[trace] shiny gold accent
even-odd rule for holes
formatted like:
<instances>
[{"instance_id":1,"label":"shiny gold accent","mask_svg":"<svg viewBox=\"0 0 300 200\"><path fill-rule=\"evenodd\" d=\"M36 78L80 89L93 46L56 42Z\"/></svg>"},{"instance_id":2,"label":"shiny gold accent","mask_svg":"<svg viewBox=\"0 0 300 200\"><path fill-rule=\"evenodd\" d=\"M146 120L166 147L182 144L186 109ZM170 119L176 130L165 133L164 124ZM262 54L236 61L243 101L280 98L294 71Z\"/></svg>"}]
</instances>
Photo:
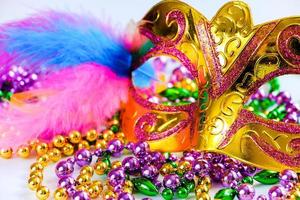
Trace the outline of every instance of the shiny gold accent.
<instances>
[{"instance_id":1,"label":"shiny gold accent","mask_svg":"<svg viewBox=\"0 0 300 200\"><path fill-rule=\"evenodd\" d=\"M61 152L60 150L56 148L51 148L53 149L50 149L48 153L49 155L49 157L52 162L56 162L60 160L62 156Z\"/></svg>"},{"instance_id":2,"label":"shiny gold accent","mask_svg":"<svg viewBox=\"0 0 300 200\"><path fill-rule=\"evenodd\" d=\"M82 137L81 138L81 133L77 131L72 131L69 135L69 139L71 143L76 144L77 144L81 141Z\"/></svg>"},{"instance_id":3,"label":"shiny gold accent","mask_svg":"<svg viewBox=\"0 0 300 200\"><path fill-rule=\"evenodd\" d=\"M67 142L63 148L62 149L62 153L63 151L64 155L69 156L73 155L74 151L74 146L72 144L68 143Z\"/></svg>"},{"instance_id":4,"label":"shiny gold accent","mask_svg":"<svg viewBox=\"0 0 300 200\"><path fill-rule=\"evenodd\" d=\"M0 152L0 157L5 159L9 159L12 158L13 154L13 152L12 148L7 148L9 149L1 149Z\"/></svg>"},{"instance_id":5,"label":"shiny gold accent","mask_svg":"<svg viewBox=\"0 0 300 200\"><path fill-rule=\"evenodd\" d=\"M91 142L95 141L98 137L98 134L96 130L91 130L87 132L86 135L86 140L90 142Z\"/></svg>"},{"instance_id":6,"label":"shiny gold accent","mask_svg":"<svg viewBox=\"0 0 300 200\"><path fill-rule=\"evenodd\" d=\"M39 143L38 145L37 143L36 150L38 156L41 156L47 153L49 148L47 143Z\"/></svg>"},{"instance_id":7,"label":"shiny gold accent","mask_svg":"<svg viewBox=\"0 0 300 200\"><path fill-rule=\"evenodd\" d=\"M66 189L64 188L58 188L54 193L54 200L67 200L68 198L68 194Z\"/></svg>"},{"instance_id":8,"label":"shiny gold accent","mask_svg":"<svg viewBox=\"0 0 300 200\"><path fill-rule=\"evenodd\" d=\"M157 4L148 12L140 23L140 31L147 31L149 37L156 47L163 49L148 53L150 58L166 54L161 51L173 49L184 54L192 64L193 70L197 71L196 81L199 91L199 97L197 105L201 105L201 98L206 91L209 95L204 107L200 106L188 111L179 109L171 112L161 105L153 110L132 94L136 90L132 87L129 95L128 102L122 115L122 129L129 141L137 141L146 134L148 138L154 133L158 135L173 128L182 121L188 120L189 124L176 132L166 136L148 139L151 149L166 151L180 151L195 147L203 151L216 152L228 155L247 163L261 168L279 171L285 168L289 168L300 172L300 166L295 164L299 154L299 149L292 149L291 142L297 142L300 137L299 133L292 133L293 125L285 132L279 131L273 127L280 126L284 127L284 123L268 120L257 122L264 119L257 118L252 122L247 121L247 111L243 108L252 93L261 85L271 78L288 73L299 73L299 49L292 49L291 44L285 44L286 38L279 38L291 34L299 42L300 17L286 18L255 26L253 24L250 11L247 5L241 1L235 1L229 2L222 7L211 21L207 20L201 13L183 2L174 0L166 0ZM152 120L148 125L143 124L142 134L136 132L139 120L147 118L149 116L155 116L156 120ZM247 122L241 125L242 119ZM184 86L185 82L179 85ZM189 113L191 118L187 118ZM194 141L198 140L198 144Z\"/></svg>"},{"instance_id":9,"label":"shiny gold accent","mask_svg":"<svg viewBox=\"0 0 300 200\"><path fill-rule=\"evenodd\" d=\"M65 137L61 135L57 135L53 140L53 145L58 148L62 148L65 144L66 142L66 138Z\"/></svg>"},{"instance_id":10,"label":"shiny gold accent","mask_svg":"<svg viewBox=\"0 0 300 200\"><path fill-rule=\"evenodd\" d=\"M31 152L30 151L30 147L28 146L20 146L17 151L17 155L22 158L28 158L29 157Z\"/></svg>"}]
</instances>

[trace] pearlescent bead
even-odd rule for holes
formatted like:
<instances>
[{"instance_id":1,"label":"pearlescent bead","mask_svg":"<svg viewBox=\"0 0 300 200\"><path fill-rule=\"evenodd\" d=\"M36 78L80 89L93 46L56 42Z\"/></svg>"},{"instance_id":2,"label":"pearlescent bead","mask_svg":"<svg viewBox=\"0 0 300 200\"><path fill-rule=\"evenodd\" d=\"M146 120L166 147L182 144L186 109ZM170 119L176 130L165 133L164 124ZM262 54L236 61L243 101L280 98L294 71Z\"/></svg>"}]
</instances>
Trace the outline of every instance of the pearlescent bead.
<instances>
[{"instance_id":1,"label":"pearlescent bead","mask_svg":"<svg viewBox=\"0 0 300 200\"><path fill-rule=\"evenodd\" d=\"M143 166L141 170L142 176L151 180L156 179L159 175L158 169L155 166L151 165L147 165Z\"/></svg>"},{"instance_id":2,"label":"pearlescent bead","mask_svg":"<svg viewBox=\"0 0 300 200\"><path fill-rule=\"evenodd\" d=\"M139 172L140 168L140 164L138 159L132 156L128 156L130 157L126 157L122 162L122 165L127 173L131 174L135 174L135 173Z\"/></svg>"},{"instance_id":3,"label":"pearlescent bead","mask_svg":"<svg viewBox=\"0 0 300 200\"><path fill-rule=\"evenodd\" d=\"M97 175L101 175L105 174L105 173L108 169L109 166L108 166L106 162L101 161L97 161L99 162L95 163L94 168L94 170Z\"/></svg>"},{"instance_id":4,"label":"pearlescent bead","mask_svg":"<svg viewBox=\"0 0 300 200\"><path fill-rule=\"evenodd\" d=\"M111 170L108 174L108 180L110 185L114 187L115 186L119 185L123 185L125 184L126 176L126 175L123 169L122 168L119 168Z\"/></svg>"},{"instance_id":5,"label":"pearlescent bead","mask_svg":"<svg viewBox=\"0 0 300 200\"><path fill-rule=\"evenodd\" d=\"M133 148L133 153L136 157L140 158L138 157L143 157L150 149L149 144L146 142L139 142L135 144Z\"/></svg>"},{"instance_id":6,"label":"pearlescent bead","mask_svg":"<svg viewBox=\"0 0 300 200\"><path fill-rule=\"evenodd\" d=\"M77 144L81 141L82 137L81 138L81 133L77 131L72 131L69 135L69 139L71 143L76 144Z\"/></svg>"},{"instance_id":7,"label":"pearlescent bead","mask_svg":"<svg viewBox=\"0 0 300 200\"><path fill-rule=\"evenodd\" d=\"M66 143L62 149L63 154L67 156L69 156L73 155L74 151L74 148L72 144L68 143Z\"/></svg>"},{"instance_id":8,"label":"pearlescent bead","mask_svg":"<svg viewBox=\"0 0 300 200\"><path fill-rule=\"evenodd\" d=\"M98 134L96 130L91 130L87 132L86 135L86 139L90 142L96 141L98 137Z\"/></svg>"},{"instance_id":9,"label":"pearlescent bead","mask_svg":"<svg viewBox=\"0 0 300 200\"><path fill-rule=\"evenodd\" d=\"M28 186L30 190L34 190L34 191L38 189L42 181L42 179L38 177L33 177L29 179L28 182Z\"/></svg>"},{"instance_id":10,"label":"pearlescent bead","mask_svg":"<svg viewBox=\"0 0 300 200\"><path fill-rule=\"evenodd\" d=\"M121 154L124 148L123 144L122 143L119 139L112 139L114 140L110 140L107 145L107 148L108 152L109 152L113 155L111 156L118 157L121 155Z\"/></svg>"},{"instance_id":11,"label":"pearlescent bead","mask_svg":"<svg viewBox=\"0 0 300 200\"><path fill-rule=\"evenodd\" d=\"M96 148L99 149L106 149L107 145L107 142L103 139L99 140L97 140L96 143Z\"/></svg>"},{"instance_id":12,"label":"pearlescent bead","mask_svg":"<svg viewBox=\"0 0 300 200\"><path fill-rule=\"evenodd\" d=\"M238 186L237 190L238 194L238 198L241 200L251 200L253 199L255 195L255 191L252 185L246 184L240 184L242 185Z\"/></svg>"},{"instance_id":13,"label":"pearlescent bead","mask_svg":"<svg viewBox=\"0 0 300 200\"><path fill-rule=\"evenodd\" d=\"M88 176L92 177L94 173L94 169L90 166L86 166L82 167L82 169L80 170L80 174L83 175L90 175Z\"/></svg>"},{"instance_id":14,"label":"pearlescent bead","mask_svg":"<svg viewBox=\"0 0 300 200\"><path fill-rule=\"evenodd\" d=\"M44 186L41 186L37 189L36 193L36 197L40 200L45 200L49 198L50 194L50 192L48 188Z\"/></svg>"},{"instance_id":15,"label":"pearlescent bead","mask_svg":"<svg viewBox=\"0 0 300 200\"><path fill-rule=\"evenodd\" d=\"M123 192L124 193L119 194L118 196L118 200L134 200L135 199L132 194Z\"/></svg>"},{"instance_id":16,"label":"pearlescent bead","mask_svg":"<svg viewBox=\"0 0 300 200\"><path fill-rule=\"evenodd\" d=\"M62 188L68 188L72 186L75 186L75 182L76 183L74 178L69 176L68 177L64 177L59 179L58 186Z\"/></svg>"},{"instance_id":17,"label":"pearlescent bead","mask_svg":"<svg viewBox=\"0 0 300 200\"><path fill-rule=\"evenodd\" d=\"M168 174L170 175L166 175L163 180L164 187L169 188L173 190L177 188L180 184L180 177L176 174Z\"/></svg>"},{"instance_id":18,"label":"pearlescent bead","mask_svg":"<svg viewBox=\"0 0 300 200\"><path fill-rule=\"evenodd\" d=\"M90 164L92 160L92 156L91 152L86 149L81 149L77 151L75 155L75 161L78 166L82 167L86 165L89 165Z\"/></svg>"},{"instance_id":19,"label":"pearlescent bead","mask_svg":"<svg viewBox=\"0 0 300 200\"><path fill-rule=\"evenodd\" d=\"M190 162L186 161L181 161L178 163L177 172L180 174L184 174L186 172L191 170L192 168L192 166Z\"/></svg>"},{"instance_id":20,"label":"pearlescent bead","mask_svg":"<svg viewBox=\"0 0 300 200\"><path fill-rule=\"evenodd\" d=\"M273 187L269 189L268 193L269 197L270 200L285 200L286 196L286 193L283 187L277 186L273 186Z\"/></svg>"},{"instance_id":21,"label":"pearlescent bead","mask_svg":"<svg viewBox=\"0 0 300 200\"><path fill-rule=\"evenodd\" d=\"M79 151L81 149L90 149L90 145L89 145L88 141L84 140L82 140L78 143L78 147Z\"/></svg>"},{"instance_id":22,"label":"pearlescent bead","mask_svg":"<svg viewBox=\"0 0 300 200\"><path fill-rule=\"evenodd\" d=\"M103 139L107 142L113 139L114 138L114 134L113 131L109 130L105 130L102 134Z\"/></svg>"},{"instance_id":23,"label":"pearlescent bead","mask_svg":"<svg viewBox=\"0 0 300 200\"><path fill-rule=\"evenodd\" d=\"M54 193L54 200L67 200L68 198L68 194L66 189L64 188L58 188Z\"/></svg>"},{"instance_id":24,"label":"pearlescent bead","mask_svg":"<svg viewBox=\"0 0 300 200\"><path fill-rule=\"evenodd\" d=\"M284 186L285 184L290 183L295 183L299 181L298 178L298 177L297 173L291 170L287 169L285 170L284 170L281 172L280 172L279 176L280 180L280 184Z\"/></svg>"},{"instance_id":25,"label":"pearlescent bead","mask_svg":"<svg viewBox=\"0 0 300 200\"><path fill-rule=\"evenodd\" d=\"M50 161L50 158L48 154L45 154L41 156L36 160L44 166L44 167L47 166Z\"/></svg>"},{"instance_id":26,"label":"pearlescent bead","mask_svg":"<svg viewBox=\"0 0 300 200\"><path fill-rule=\"evenodd\" d=\"M37 143L36 149L37 155L41 156L47 153L49 148L48 149L48 144L44 143L39 143L38 145Z\"/></svg>"},{"instance_id":27,"label":"pearlescent bead","mask_svg":"<svg viewBox=\"0 0 300 200\"><path fill-rule=\"evenodd\" d=\"M71 163L66 161L63 161L59 162L56 166L56 171L55 171L57 176L60 178L66 177L72 174L74 170L74 165Z\"/></svg>"},{"instance_id":28,"label":"pearlescent bead","mask_svg":"<svg viewBox=\"0 0 300 200\"><path fill-rule=\"evenodd\" d=\"M30 155L30 147L28 146L20 146L17 151L17 155L22 158L28 158Z\"/></svg>"},{"instance_id":29,"label":"pearlescent bead","mask_svg":"<svg viewBox=\"0 0 300 200\"><path fill-rule=\"evenodd\" d=\"M59 149L55 148L52 149L48 152L50 160L53 162L56 162L60 160L62 156L61 153L61 151Z\"/></svg>"},{"instance_id":30,"label":"pearlescent bead","mask_svg":"<svg viewBox=\"0 0 300 200\"><path fill-rule=\"evenodd\" d=\"M111 164L111 168L114 169L121 167L122 167L122 162L120 161L113 161Z\"/></svg>"},{"instance_id":31,"label":"pearlescent bead","mask_svg":"<svg viewBox=\"0 0 300 200\"><path fill-rule=\"evenodd\" d=\"M88 191L89 195L92 199L98 198L100 195L103 189L103 187L100 181L96 181L94 182L88 187Z\"/></svg>"},{"instance_id":32,"label":"pearlescent bead","mask_svg":"<svg viewBox=\"0 0 300 200\"><path fill-rule=\"evenodd\" d=\"M72 197L73 199L74 200L90 200L90 198L87 192L82 191L78 191L74 193Z\"/></svg>"},{"instance_id":33,"label":"pearlescent bead","mask_svg":"<svg viewBox=\"0 0 300 200\"><path fill-rule=\"evenodd\" d=\"M267 197L264 195L259 195L257 198L257 200L267 200Z\"/></svg>"},{"instance_id":34,"label":"pearlescent bead","mask_svg":"<svg viewBox=\"0 0 300 200\"><path fill-rule=\"evenodd\" d=\"M9 149L1 149L0 152L0 157L5 159L9 159L12 158L13 154L13 152L12 148L7 148Z\"/></svg>"},{"instance_id":35,"label":"pearlescent bead","mask_svg":"<svg viewBox=\"0 0 300 200\"><path fill-rule=\"evenodd\" d=\"M64 136L60 135L58 135L54 137L52 142L54 146L54 147L61 148L66 144L66 140Z\"/></svg>"},{"instance_id":36,"label":"pearlescent bead","mask_svg":"<svg viewBox=\"0 0 300 200\"><path fill-rule=\"evenodd\" d=\"M79 175L76 180L77 183L81 185L85 185L91 182L91 177L89 175L85 174L83 175Z\"/></svg>"},{"instance_id":37,"label":"pearlescent bead","mask_svg":"<svg viewBox=\"0 0 300 200\"><path fill-rule=\"evenodd\" d=\"M37 162L35 163L33 163L30 167L30 172L42 171L44 168L44 167L41 163Z\"/></svg>"}]
</instances>

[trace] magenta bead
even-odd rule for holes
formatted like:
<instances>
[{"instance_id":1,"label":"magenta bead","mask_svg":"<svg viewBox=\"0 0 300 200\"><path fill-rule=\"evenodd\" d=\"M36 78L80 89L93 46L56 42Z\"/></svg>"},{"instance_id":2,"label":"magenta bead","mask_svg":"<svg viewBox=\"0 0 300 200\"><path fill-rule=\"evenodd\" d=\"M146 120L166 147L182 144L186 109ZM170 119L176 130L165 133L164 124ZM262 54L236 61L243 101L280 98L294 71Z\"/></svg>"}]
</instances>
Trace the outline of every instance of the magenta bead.
<instances>
[{"instance_id":1,"label":"magenta bead","mask_svg":"<svg viewBox=\"0 0 300 200\"><path fill-rule=\"evenodd\" d=\"M127 157L122 161L122 165L126 172L130 174L134 174L139 172L140 168L140 164L138 159L134 157L130 156L128 157Z\"/></svg>"},{"instance_id":2,"label":"magenta bead","mask_svg":"<svg viewBox=\"0 0 300 200\"><path fill-rule=\"evenodd\" d=\"M292 170L288 169L281 171L279 175L280 180L280 184L286 188L288 190L292 189L293 185L299 181L297 173Z\"/></svg>"},{"instance_id":3,"label":"magenta bead","mask_svg":"<svg viewBox=\"0 0 300 200\"><path fill-rule=\"evenodd\" d=\"M193 181L195 176L194 172L190 171L189 171L184 174L184 178L191 181L192 179Z\"/></svg>"},{"instance_id":4,"label":"magenta bead","mask_svg":"<svg viewBox=\"0 0 300 200\"><path fill-rule=\"evenodd\" d=\"M216 181L220 181L223 176L225 171L224 172L225 168L224 165L220 163L216 164L213 164L212 167L211 172L210 174L212 179Z\"/></svg>"},{"instance_id":5,"label":"magenta bead","mask_svg":"<svg viewBox=\"0 0 300 200\"><path fill-rule=\"evenodd\" d=\"M126 175L123 169L121 168L117 168L112 170L111 170L108 175L108 180L111 186L116 187L114 186L120 185L124 185L126 177Z\"/></svg>"},{"instance_id":6,"label":"magenta bead","mask_svg":"<svg viewBox=\"0 0 300 200\"><path fill-rule=\"evenodd\" d=\"M269 193L268 191L269 199L272 200L285 200L286 198L286 192L284 188L280 186L272 186L274 187L270 188Z\"/></svg>"},{"instance_id":7,"label":"magenta bead","mask_svg":"<svg viewBox=\"0 0 300 200\"><path fill-rule=\"evenodd\" d=\"M118 200L135 200L135 198L133 197L134 196L128 193L124 192L118 195Z\"/></svg>"},{"instance_id":8,"label":"magenta bead","mask_svg":"<svg viewBox=\"0 0 300 200\"><path fill-rule=\"evenodd\" d=\"M107 150L113 155L111 156L117 157L121 156L121 154L124 148L124 146L121 141L117 139L114 139L110 141L109 142L107 146Z\"/></svg>"},{"instance_id":9,"label":"magenta bead","mask_svg":"<svg viewBox=\"0 0 300 200\"><path fill-rule=\"evenodd\" d=\"M240 173L244 176L251 176L256 172L256 168L255 167L244 164L241 164L239 168Z\"/></svg>"},{"instance_id":10,"label":"magenta bead","mask_svg":"<svg viewBox=\"0 0 300 200\"><path fill-rule=\"evenodd\" d=\"M142 168L141 172L144 177L152 180L157 178L159 176L159 172L157 168L155 166L151 165L146 165Z\"/></svg>"},{"instance_id":11,"label":"magenta bead","mask_svg":"<svg viewBox=\"0 0 300 200\"><path fill-rule=\"evenodd\" d=\"M267 200L267 197L264 195L259 195L256 200Z\"/></svg>"},{"instance_id":12,"label":"magenta bead","mask_svg":"<svg viewBox=\"0 0 300 200\"><path fill-rule=\"evenodd\" d=\"M55 169L56 174L59 178L63 178L69 176L73 173L74 169L74 165L71 163L66 161L63 161L59 162L56 166L56 171Z\"/></svg>"},{"instance_id":13,"label":"magenta bead","mask_svg":"<svg viewBox=\"0 0 300 200\"><path fill-rule=\"evenodd\" d=\"M92 156L91 152L85 149L81 149L77 151L75 155L75 161L78 166L82 167L90 164L92 160Z\"/></svg>"},{"instance_id":14,"label":"magenta bead","mask_svg":"<svg viewBox=\"0 0 300 200\"><path fill-rule=\"evenodd\" d=\"M73 200L90 200L90 198L88 194L89 193L87 193L83 191L76 191L73 195L73 197L72 195Z\"/></svg>"},{"instance_id":15,"label":"magenta bead","mask_svg":"<svg viewBox=\"0 0 300 200\"><path fill-rule=\"evenodd\" d=\"M58 187L67 188L72 187L70 186L75 186L75 182L76 183L74 178L72 177L64 177L60 179L58 183Z\"/></svg>"},{"instance_id":16,"label":"magenta bead","mask_svg":"<svg viewBox=\"0 0 300 200\"><path fill-rule=\"evenodd\" d=\"M221 180L222 183L224 187L236 187L238 184L238 180L239 182L240 178L236 172L231 170L231 171L226 172L223 176Z\"/></svg>"},{"instance_id":17,"label":"magenta bead","mask_svg":"<svg viewBox=\"0 0 300 200\"><path fill-rule=\"evenodd\" d=\"M179 185L180 187L180 177L176 174L168 174L170 175L166 175L163 180L163 183L164 187L169 188L173 190L175 190Z\"/></svg>"},{"instance_id":18,"label":"magenta bead","mask_svg":"<svg viewBox=\"0 0 300 200\"><path fill-rule=\"evenodd\" d=\"M133 148L133 154L137 157L141 157L145 155L150 149L149 144L146 142L139 142L135 144Z\"/></svg>"},{"instance_id":19,"label":"magenta bead","mask_svg":"<svg viewBox=\"0 0 300 200\"><path fill-rule=\"evenodd\" d=\"M210 169L210 165L207 160L201 159L199 160L195 160L193 163L192 168L194 173L198 175L208 173Z\"/></svg>"},{"instance_id":20,"label":"magenta bead","mask_svg":"<svg viewBox=\"0 0 300 200\"><path fill-rule=\"evenodd\" d=\"M255 191L252 185L246 184L240 184L242 185L238 186L237 190L238 194L238 198L241 200L250 200L254 199L255 193Z\"/></svg>"}]
</instances>

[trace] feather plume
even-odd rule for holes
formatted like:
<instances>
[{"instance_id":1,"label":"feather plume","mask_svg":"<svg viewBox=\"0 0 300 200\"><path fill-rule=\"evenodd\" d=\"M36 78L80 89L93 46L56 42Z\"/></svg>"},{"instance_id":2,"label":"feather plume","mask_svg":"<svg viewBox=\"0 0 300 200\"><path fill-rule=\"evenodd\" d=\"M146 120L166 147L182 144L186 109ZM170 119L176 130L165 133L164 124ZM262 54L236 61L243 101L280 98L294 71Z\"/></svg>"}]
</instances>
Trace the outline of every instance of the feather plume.
<instances>
[{"instance_id":1,"label":"feather plume","mask_svg":"<svg viewBox=\"0 0 300 200\"><path fill-rule=\"evenodd\" d=\"M72 68L67 68L51 74L44 77L40 82L42 89L31 91L38 100L30 102L24 102L12 101L8 107L4 107L0 109L0 147L4 148L11 147L15 148L31 139L38 138L49 141L56 134L65 134L72 130L76 130L85 131L91 128L96 128L104 124L106 119L110 117L119 109L121 101L126 101L128 90L128 79L116 76L109 68L95 64L85 64Z\"/></svg>"},{"instance_id":2,"label":"feather plume","mask_svg":"<svg viewBox=\"0 0 300 200\"><path fill-rule=\"evenodd\" d=\"M93 18L73 14L48 11L39 14L24 20L7 24L0 27L0 62L2 70L13 65L20 65L39 72L44 72L53 71L69 67L76 66L83 63L95 63L106 66L119 76L128 76L131 62L131 54L127 49L128 44L124 45L124 36L113 33L112 29Z\"/></svg>"}]
</instances>

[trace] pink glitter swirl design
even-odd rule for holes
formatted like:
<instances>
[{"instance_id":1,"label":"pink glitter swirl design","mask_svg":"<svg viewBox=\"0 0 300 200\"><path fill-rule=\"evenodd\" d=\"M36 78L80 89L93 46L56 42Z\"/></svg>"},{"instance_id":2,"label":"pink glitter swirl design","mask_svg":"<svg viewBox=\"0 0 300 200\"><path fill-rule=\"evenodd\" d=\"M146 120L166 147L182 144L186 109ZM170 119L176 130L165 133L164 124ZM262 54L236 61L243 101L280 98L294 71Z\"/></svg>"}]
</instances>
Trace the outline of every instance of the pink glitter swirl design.
<instances>
[{"instance_id":1,"label":"pink glitter swirl design","mask_svg":"<svg viewBox=\"0 0 300 200\"><path fill-rule=\"evenodd\" d=\"M178 27L178 30L176 36L172 39L164 39L161 37L155 34L151 29L151 27L143 26L140 27L140 33L147 37L148 38L155 44L159 44L162 46L166 46L170 47L174 46L179 43L183 36L184 36L184 32L186 28L186 20L184 15L181 11L177 10L172 10L174 11L169 12L166 17L166 23L169 28L173 23L176 23ZM156 22L159 19L155 19ZM159 15L159 13L156 14Z\"/></svg>"},{"instance_id":2,"label":"pink glitter swirl design","mask_svg":"<svg viewBox=\"0 0 300 200\"><path fill-rule=\"evenodd\" d=\"M219 146L218 148L223 148L227 146L230 142L237 131L246 125L253 123L260 124L268 128L278 131L300 136L300 126L297 124L278 122L271 120L265 119L261 117L257 116L253 113L247 110L243 109L240 113L238 118L231 127L224 138L225 138ZM300 166L300 154L294 156L288 155L284 153L277 150L269 144L254 134L251 134L251 137L258 146L266 153L271 157L289 166ZM300 143L300 138L298 138L290 141L289 146L295 151L299 149Z\"/></svg>"},{"instance_id":3,"label":"pink glitter swirl design","mask_svg":"<svg viewBox=\"0 0 300 200\"><path fill-rule=\"evenodd\" d=\"M140 117L137 121L135 128L135 133L138 139L151 141L152 140L158 140L169 136L178 132L186 127L191 123L191 130L190 138L194 137L193 136L194 130L193 116L197 110L197 103L192 103L188 105L174 106L167 106L154 103L148 101L143 98L135 89L133 85L131 85L131 94L136 101L138 103L150 111L173 112L187 112L188 114L187 119L183 120L173 127L165 131L161 132L157 132L149 133L145 130L145 126L149 125L152 126L157 122L157 116L155 112L148 113ZM191 74L193 78L197 79L198 75L197 71L187 56L174 47L179 43L183 36L186 28L186 23L184 14L178 10L173 10L167 14L166 18L166 22L169 27L175 21L178 26L178 31L176 35L173 39L169 40L163 40L160 36L156 35L152 32L151 27L144 26L140 28L141 33L150 39L150 40L157 45L149 51L146 55L142 57L139 61L133 68L133 70L137 68L151 58L157 56L165 55L173 57L181 62L187 69Z\"/></svg>"},{"instance_id":4,"label":"pink glitter swirl design","mask_svg":"<svg viewBox=\"0 0 300 200\"><path fill-rule=\"evenodd\" d=\"M280 54L290 63L295 66L300 67L300 48L299 50L300 42L300 25L291 25L283 30L279 36L278 39L278 46ZM292 45L294 44L295 46Z\"/></svg>"}]
</instances>

